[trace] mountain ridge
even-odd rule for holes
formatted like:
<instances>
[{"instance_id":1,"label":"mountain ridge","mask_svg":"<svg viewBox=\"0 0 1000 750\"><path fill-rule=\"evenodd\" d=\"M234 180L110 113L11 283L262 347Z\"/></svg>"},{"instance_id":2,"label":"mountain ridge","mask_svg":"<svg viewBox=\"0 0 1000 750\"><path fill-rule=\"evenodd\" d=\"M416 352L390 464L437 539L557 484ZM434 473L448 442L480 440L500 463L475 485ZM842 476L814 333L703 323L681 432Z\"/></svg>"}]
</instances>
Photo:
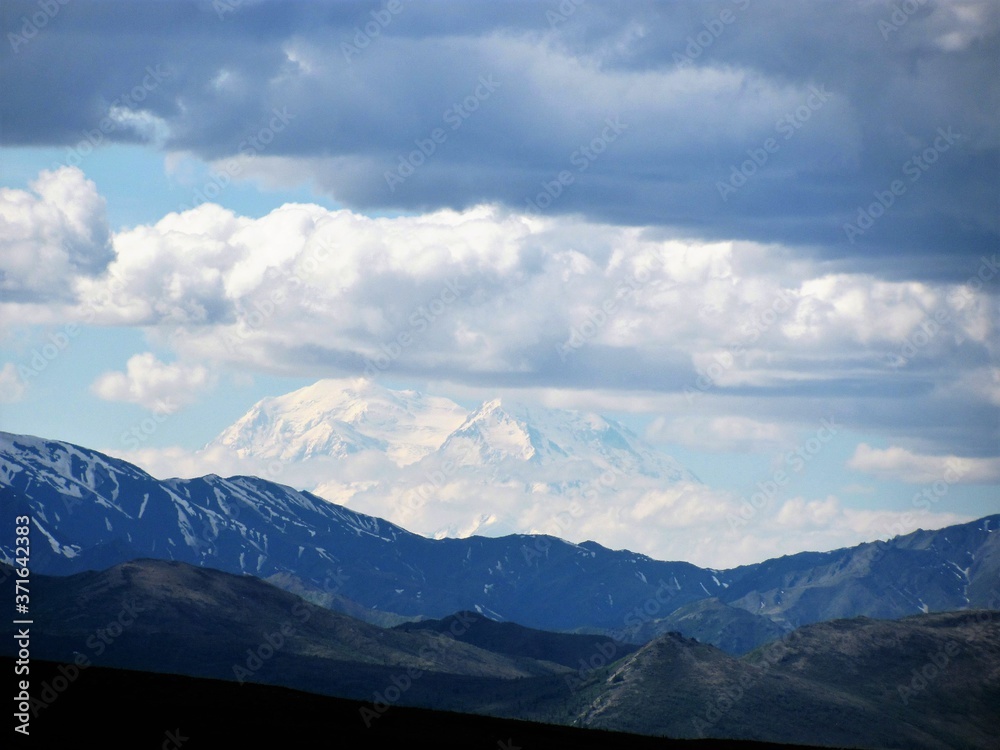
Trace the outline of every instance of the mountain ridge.
<instances>
[{"instance_id":1,"label":"mountain ridge","mask_svg":"<svg viewBox=\"0 0 1000 750\"><path fill-rule=\"evenodd\" d=\"M33 570L57 574L102 568L142 556L173 560L266 578L278 575L297 591L328 594L331 580L351 612L374 611L382 623L400 619L441 618L463 609L541 629L603 633L625 639L647 639L669 629L700 635L732 649L748 649L774 633L818 621L856 615L899 617L924 611L999 606L1000 554L1000 514L971 523L823 553L803 553L727 570L703 569L689 563L661 561L625 550L615 552L595 543L574 544L546 534L430 540L384 520L344 508L313 495L253 477L157 480L126 462L72 444L0 433L0 483L4 512L31 515L34 524ZM682 620L668 616L689 604L714 597L720 605ZM14 549L0 542L0 555L10 561ZM725 627L711 626L713 616L731 622Z\"/></svg>"},{"instance_id":2,"label":"mountain ridge","mask_svg":"<svg viewBox=\"0 0 1000 750\"><path fill-rule=\"evenodd\" d=\"M916 615L891 622L860 617L806 625L739 658L676 632L663 633L639 648L597 637L544 632L462 611L443 619L385 629L328 611L253 577L148 558L64 577L33 576L33 606L32 675L37 681L36 658L63 661L63 681L87 681L97 665L226 680L241 686L274 685L366 702L354 705L347 723L367 732L405 705L663 737L706 739L715 748L730 740L869 748L992 748L1000 712L1000 611L975 610ZM33 684L47 723L53 716L52 683ZM0 566L0 588L11 594L15 583L11 569ZM11 641L0 646L0 654L12 656L18 647ZM150 679L133 673L130 684ZM600 733L579 736L599 741Z\"/></svg>"}]
</instances>

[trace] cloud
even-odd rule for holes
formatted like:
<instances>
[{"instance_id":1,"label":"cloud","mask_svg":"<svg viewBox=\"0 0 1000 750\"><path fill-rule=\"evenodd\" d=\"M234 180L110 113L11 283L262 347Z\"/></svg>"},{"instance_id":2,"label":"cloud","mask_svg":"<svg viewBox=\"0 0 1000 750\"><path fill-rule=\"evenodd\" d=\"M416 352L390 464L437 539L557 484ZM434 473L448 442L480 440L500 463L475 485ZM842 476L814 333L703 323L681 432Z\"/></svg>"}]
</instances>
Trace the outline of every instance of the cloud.
<instances>
[{"instance_id":1,"label":"cloud","mask_svg":"<svg viewBox=\"0 0 1000 750\"><path fill-rule=\"evenodd\" d=\"M98 273L64 263L57 286L74 294L58 308L13 301L4 306L5 323L71 320L99 325L143 327L156 343L190 366L309 377L382 376L449 382L449 387L547 392L584 392L608 402L640 402L660 412L649 436L712 451L746 451L779 444L792 431L829 414L834 397L839 421L854 429L874 431L917 451L994 454L998 364L993 257L971 264L960 283L878 280L865 273L829 273L827 264L799 256L785 245L669 238L654 229L598 223L579 217L541 216L492 205L390 217L375 217L308 204L287 204L260 218L248 218L208 203L115 233L110 239L111 261ZM77 211L76 223L90 227L103 221L103 201L93 198ZM78 171L65 170L64 177L89 185Z\"/></svg>"},{"instance_id":2,"label":"cloud","mask_svg":"<svg viewBox=\"0 0 1000 750\"><path fill-rule=\"evenodd\" d=\"M845 507L836 496L830 495L822 499L812 500L799 496L784 501L776 511L773 520L778 538L794 538L800 549L825 550L856 544L862 541L888 540L921 529L937 529L974 520L974 517L948 512L932 512L914 509L909 511L865 509Z\"/></svg>"},{"instance_id":3,"label":"cloud","mask_svg":"<svg viewBox=\"0 0 1000 750\"><path fill-rule=\"evenodd\" d=\"M100 398L110 401L119 401L137 404L148 410L163 414L173 413L183 406L194 402L202 392L212 384L212 378L207 368L201 365L167 364L161 362L151 353L143 353L130 358L126 364L126 372L105 372L96 379L90 388Z\"/></svg>"},{"instance_id":4,"label":"cloud","mask_svg":"<svg viewBox=\"0 0 1000 750\"><path fill-rule=\"evenodd\" d=\"M657 227L708 243L733 239L807 246L816 256L889 278L955 278L948 259L970 260L997 245L998 226L993 189L1000 136L995 104L999 83L991 69L1000 48L1000 10L991 1L929 3L886 36L879 28L895 11L891 0L842 2L791 10L778 0L654 3L613 10L587 3L553 26L545 8L472 4L462 12L440 1L406 7L356 54L344 54L371 16L354 4L244 3L221 17L207 1L164 4L74 3L32 43L4 60L10 75L4 103L4 144L72 146L112 115L108 143L149 142L169 153L184 152L216 165L251 151L244 175L276 186L312 185L341 204L363 211L460 209L487 202L521 210L564 172L572 179L544 211L548 215L582 214L596 222ZM899 178L906 187L876 224L852 241L843 230ZM947 127L959 135L916 181L905 170ZM284 107L295 119L260 147L245 146ZM386 179L402 161L421 162L400 185ZM609 117L628 126L613 142L600 142ZM38 10L31 1L11 0L12 19ZM733 180L734 171L746 178L733 194L721 195L719 185ZM497 81L488 98L475 94L483 78ZM149 35L148 28L171 28L170 34ZM705 30L720 23L718 37ZM725 9L732 22L717 21Z\"/></svg>"},{"instance_id":5,"label":"cloud","mask_svg":"<svg viewBox=\"0 0 1000 750\"><path fill-rule=\"evenodd\" d=\"M552 490L541 471L533 479L525 466L516 480L485 479L459 472L434 473L431 466L398 467L374 450L355 453L336 460L312 460L299 463L261 459L240 459L229 449L214 445L197 453L177 447L144 449L136 451L109 450L115 455L137 463L157 477L250 474L302 489L306 488L331 501L391 521L417 533L433 537L527 533L549 534L575 542L594 540L613 549L628 549L666 560L683 560L715 568L726 568L808 550L824 551L905 534L920 528L933 529L974 520L969 516L948 512L879 510L845 507L835 495L815 500L797 496L764 508L742 522L745 503L733 493L690 482L669 485L646 483L640 478L624 483L594 478L567 492ZM524 480L532 486L526 493Z\"/></svg>"},{"instance_id":6,"label":"cloud","mask_svg":"<svg viewBox=\"0 0 1000 750\"><path fill-rule=\"evenodd\" d=\"M967 484L995 483L1000 480L1000 458L973 458L950 455L934 455L918 454L897 446L881 449L873 448L865 443L858 445L854 453L847 463L847 467L884 479L893 479L912 484L939 482Z\"/></svg>"},{"instance_id":7,"label":"cloud","mask_svg":"<svg viewBox=\"0 0 1000 750\"><path fill-rule=\"evenodd\" d=\"M783 502L776 515L775 522L781 525L795 528L807 526L828 525L841 511L838 499L831 495L823 500L806 501L803 497L796 497Z\"/></svg>"},{"instance_id":8,"label":"cloud","mask_svg":"<svg viewBox=\"0 0 1000 750\"><path fill-rule=\"evenodd\" d=\"M27 387L21 378L14 363L7 362L0 370L0 402L7 403L15 403L21 400L24 396Z\"/></svg>"},{"instance_id":9,"label":"cloud","mask_svg":"<svg viewBox=\"0 0 1000 750\"><path fill-rule=\"evenodd\" d=\"M721 451L750 452L772 451L790 444L794 438L791 426L770 422L764 422L735 415L711 417L691 415L672 418L658 417L650 424L646 434L647 438L655 442L674 443L716 452Z\"/></svg>"},{"instance_id":10,"label":"cloud","mask_svg":"<svg viewBox=\"0 0 1000 750\"><path fill-rule=\"evenodd\" d=\"M0 187L0 291L8 301L35 302L66 301L72 299L73 283L77 278L100 274L113 258L105 210L105 199L99 195L95 184L77 168L66 167L51 171L42 171L27 191Z\"/></svg>"}]
</instances>

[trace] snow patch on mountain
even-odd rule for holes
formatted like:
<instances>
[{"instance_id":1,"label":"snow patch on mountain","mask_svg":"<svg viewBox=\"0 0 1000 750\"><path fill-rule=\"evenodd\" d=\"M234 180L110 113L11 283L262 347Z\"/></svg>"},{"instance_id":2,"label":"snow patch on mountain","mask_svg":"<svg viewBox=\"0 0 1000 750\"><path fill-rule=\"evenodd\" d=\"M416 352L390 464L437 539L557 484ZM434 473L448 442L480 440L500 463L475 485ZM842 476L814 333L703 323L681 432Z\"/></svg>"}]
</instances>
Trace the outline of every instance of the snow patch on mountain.
<instances>
[{"instance_id":1,"label":"snow patch on mountain","mask_svg":"<svg viewBox=\"0 0 1000 750\"><path fill-rule=\"evenodd\" d=\"M218 446L226 447L241 457L295 462L318 458L338 458L368 450L384 452L398 467L411 464L438 448L444 440L466 417L465 409L446 398L425 396L414 391L393 391L366 379L326 379L286 395L262 400L253 406L248 413L220 434L207 448Z\"/></svg>"},{"instance_id":2,"label":"snow patch on mountain","mask_svg":"<svg viewBox=\"0 0 1000 750\"><path fill-rule=\"evenodd\" d=\"M582 539L595 536L595 523L621 525L622 516L638 518L668 510L681 519L699 504L685 488L705 486L673 459L649 445L619 422L591 413L549 408L505 398L491 398L468 412L448 399L389 389L368 380L326 380L283 396L262 400L205 449L225 448L242 459L258 463L280 461L285 482L292 479L329 501L387 519L432 538L543 532Z\"/></svg>"}]
</instances>

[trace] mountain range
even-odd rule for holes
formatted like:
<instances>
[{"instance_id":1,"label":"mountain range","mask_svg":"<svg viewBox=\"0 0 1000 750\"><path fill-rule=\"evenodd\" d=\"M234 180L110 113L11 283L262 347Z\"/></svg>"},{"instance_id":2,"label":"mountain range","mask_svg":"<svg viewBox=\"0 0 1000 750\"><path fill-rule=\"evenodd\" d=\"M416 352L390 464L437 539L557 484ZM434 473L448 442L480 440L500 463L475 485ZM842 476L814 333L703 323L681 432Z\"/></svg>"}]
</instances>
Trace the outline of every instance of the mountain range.
<instances>
[{"instance_id":1,"label":"mountain range","mask_svg":"<svg viewBox=\"0 0 1000 750\"><path fill-rule=\"evenodd\" d=\"M651 495L669 488L701 487L701 482L674 459L650 445L619 422L595 414L534 406L496 397L467 410L449 399L387 388L369 379L327 379L288 394L260 401L204 448L204 454L235 457L259 473L273 469L289 481L329 500L393 521L425 536L437 537L553 531L565 533L582 520L600 518L602 508L613 507L623 512L649 504ZM563 522L547 529L560 514Z\"/></svg>"},{"instance_id":2,"label":"mountain range","mask_svg":"<svg viewBox=\"0 0 1000 750\"><path fill-rule=\"evenodd\" d=\"M0 432L0 505L7 517L30 516L32 658L81 680L98 667L297 689L359 703L336 705L358 737L405 705L432 711L413 720L438 725L448 711L623 733L582 737L640 747L639 735L731 741L874 748L993 748L1000 691L1000 516L828 552L805 552L721 571L543 534L431 539L308 493L251 475L158 480L130 463L78 445ZM408 465L457 449L500 473L524 460L565 466L569 441L551 429L523 438L517 427L546 421L534 415L510 425L500 402L463 419L438 448ZM599 455L615 426L579 414L576 435ZM99 678L119 687L142 681L155 693L167 679L101 672ZM238 699L216 682L194 682L189 688L224 706ZM637 466L656 465L622 434L625 446L601 458L607 465L639 454ZM63 705L49 682L39 712ZM13 570L0 566L4 592L13 597ZM0 558L13 563L15 548L2 539ZM495 732L473 721L476 737ZM530 737L553 730L520 727ZM410 420L419 434L430 422ZM311 702L277 693L275 700ZM208 722L198 708L183 710ZM12 640L0 652L15 656Z\"/></svg>"},{"instance_id":3,"label":"mountain range","mask_svg":"<svg viewBox=\"0 0 1000 750\"><path fill-rule=\"evenodd\" d=\"M139 558L173 560L266 579L322 605L383 625L468 611L538 629L602 634L640 644L664 632L676 631L739 654L803 625L844 617L898 618L923 612L1000 607L1000 514L962 525L824 553L807 552L726 570L705 569L685 562L660 561L626 550L611 550L591 541L577 544L546 535L428 539L388 522L266 480L248 476L158 480L127 462L72 444L0 432L0 484L4 513L31 515L33 526L32 568L35 572L61 575L105 568ZM0 543L0 555L10 562L14 551L9 539Z\"/></svg>"},{"instance_id":4,"label":"mountain range","mask_svg":"<svg viewBox=\"0 0 1000 750\"><path fill-rule=\"evenodd\" d=\"M260 683L361 701L347 710L341 705L341 734L363 739L367 731L395 722L398 709L410 706L631 733L579 736L599 747L640 746L634 734L689 738L722 739L864 748L991 748L1000 711L1000 612L979 610L911 616L894 622L857 618L806 625L738 659L676 632L662 634L640 648L598 636L548 633L462 611L446 618L384 629L329 611L250 576L238 576L176 562L137 560L104 570L62 577L32 576L33 620L44 624L32 638L32 657L64 664L48 682L35 681L37 724L49 725L65 704L88 700L73 683L89 681L96 666L227 680L245 688ZM235 700L222 686L187 683L200 694L209 689L210 706ZM297 715L315 700L289 696L289 715ZM122 688L132 692L150 679L122 674ZM445 726L455 718L443 714L422 719L429 726ZM538 728L510 724L509 740L519 741L518 731L534 734ZM0 567L5 595L13 590L12 570ZM15 655L12 641L0 646L0 654Z\"/></svg>"}]
</instances>

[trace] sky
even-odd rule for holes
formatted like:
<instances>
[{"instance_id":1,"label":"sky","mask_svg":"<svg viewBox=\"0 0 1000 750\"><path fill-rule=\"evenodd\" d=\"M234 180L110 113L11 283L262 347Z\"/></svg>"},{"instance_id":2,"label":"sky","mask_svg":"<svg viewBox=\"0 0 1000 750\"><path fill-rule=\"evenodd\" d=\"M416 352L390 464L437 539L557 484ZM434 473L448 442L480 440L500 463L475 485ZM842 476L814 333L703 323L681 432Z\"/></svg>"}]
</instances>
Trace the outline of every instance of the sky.
<instances>
[{"instance_id":1,"label":"sky","mask_svg":"<svg viewBox=\"0 0 1000 750\"><path fill-rule=\"evenodd\" d=\"M385 385L447 396L468 407L497 395L613 416L667 452L704 480L717 513L663 507L658 527L666 537L696 534L699 550L642 542L642 550L720 564L838 546L969 520L1000 511L1000 4L986 0L787 2L422 2L26 2L7 0L2 9L0 128L0 429L78 443L134 460L158 476L216 470L198 451L261 398L293 391L320 378L373 374ZM803 466L738 530L724 521L790 461L797 453ZM626 523L601 543L627 547Z\"/></svg>"}]
</instances>

